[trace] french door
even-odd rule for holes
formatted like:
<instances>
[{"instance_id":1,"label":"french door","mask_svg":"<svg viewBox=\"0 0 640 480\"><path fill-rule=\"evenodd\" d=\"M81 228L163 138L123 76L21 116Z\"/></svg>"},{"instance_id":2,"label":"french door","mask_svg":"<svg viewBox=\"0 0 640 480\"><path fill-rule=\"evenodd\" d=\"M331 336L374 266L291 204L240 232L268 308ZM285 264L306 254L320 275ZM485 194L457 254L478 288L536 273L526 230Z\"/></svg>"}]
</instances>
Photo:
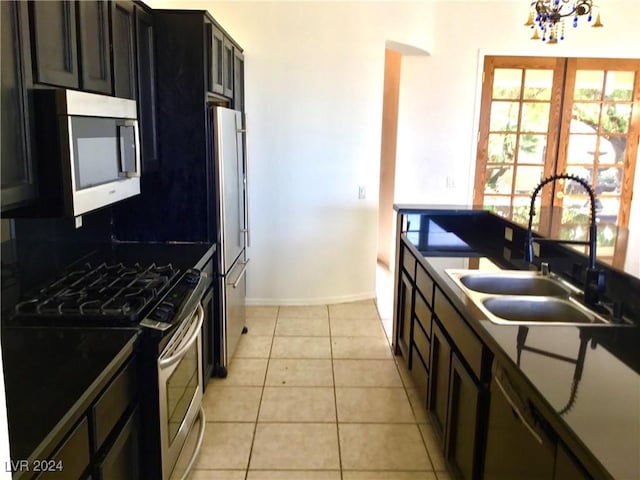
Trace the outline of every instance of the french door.
<instances>
[{"instance_id":1,"label":"french door","mask_svg":"<svg viewBox=\"0 0 640 480\"><path fill-rule=\"evenodd\" d=\"M531 194L540 180L554 173L568 172L586 179L597 194L597 215L600 226L599 244L606 248L608 244L615 241L617 227L627 227L629 219L640 128L640 59L604 59L486 56L483 81L474 196L474 204L487 206L498 213L520 222L527 222ZM588 196L576 182L566 181L545 187L537 200L537 207L561 207L562 216L557 221L552 234L565 239L577 239L585 234L584 227L589 215ZM545 214L549 209L536 208L536 213Z\"/></svg>"}]
</instances>

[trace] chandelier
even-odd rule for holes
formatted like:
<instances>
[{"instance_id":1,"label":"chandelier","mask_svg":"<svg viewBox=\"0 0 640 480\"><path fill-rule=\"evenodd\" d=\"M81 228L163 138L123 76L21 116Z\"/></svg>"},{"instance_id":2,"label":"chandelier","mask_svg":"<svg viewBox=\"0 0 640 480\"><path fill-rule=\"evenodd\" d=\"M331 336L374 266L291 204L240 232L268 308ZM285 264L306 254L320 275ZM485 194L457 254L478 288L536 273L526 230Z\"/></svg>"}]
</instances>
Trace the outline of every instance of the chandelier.
<instances>
[{"instance_id":1,"label":"chandelier","mask_svg":"<svg viewBox=\"0 0 640 480\"><path fill-rule=\"evenodd\" d=\"M565 38L565 21L568 17L572 17L572 25L575 29L578 25L578 18L586 16L587 22L591 23L594 9L593 0L536 0L531 3L529 16L525 25L535 30L531 38L536 40L540 39L549 44L554 44ZM603 26L600 19L599 11L592 27L597 28Z\"/></svg>"}]
</instances>

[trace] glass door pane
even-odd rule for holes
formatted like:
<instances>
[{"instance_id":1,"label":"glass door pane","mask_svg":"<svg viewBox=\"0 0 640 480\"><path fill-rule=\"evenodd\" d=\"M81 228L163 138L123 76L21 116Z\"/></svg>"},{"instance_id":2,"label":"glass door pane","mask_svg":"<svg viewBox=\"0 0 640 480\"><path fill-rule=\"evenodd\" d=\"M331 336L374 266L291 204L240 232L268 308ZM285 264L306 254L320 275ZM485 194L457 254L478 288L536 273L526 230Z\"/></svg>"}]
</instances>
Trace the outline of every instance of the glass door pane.
<instances>
[{"instance_id":1,"label":"glass door pane","mask_svg":"<svg viewBox=\"0 0 640 480\"><path fill-rule=\"evenodd\" d=\"M638 61L627 70L616 60L591 60L571 59L568 63L566 100L569 104L564 109L570 113L570 118L563 121L566 130L568 125L567 145L564 156L559 156L558 171L564 171L580 176L590 184L597 196L596 205L598 221L602 224L627 226L628 218L628 206L630 202L630 183L634 180L625 176L633 175L634 167L629 165L628 148L630 135L637 135L638 125L633 125L634 93L637 88ZM584 206L588 201L588 195L577 182L566 182L563 193L556 196L555 205L563 207L566 216L572 217L572 222L565 224L563 228L571 237L571 223L578 224L588 212ZM569 212L567 206L584 213Z\"/></svg>"},{"instance_id":2,"label":"glass door pane","mask_svg":"<svg viewBox=\"0 0 640 480\"><path fill-rule=\"evenodd\" d=\"M546 160L555 150L555 137L551 137L553 118L552 109L558 110L558 99L553 98L554 87L558 81L556 73L557 59L540 59L505 57L492 57L492 61L485 65L485 81L489 78L490 84L483 87L483 109L480 129L478 165L483 164L477 172L475 201L490 207L499 214L526 222L528 218L529 199L535 187L547 173Z\"/></svg>"}]
</instances>

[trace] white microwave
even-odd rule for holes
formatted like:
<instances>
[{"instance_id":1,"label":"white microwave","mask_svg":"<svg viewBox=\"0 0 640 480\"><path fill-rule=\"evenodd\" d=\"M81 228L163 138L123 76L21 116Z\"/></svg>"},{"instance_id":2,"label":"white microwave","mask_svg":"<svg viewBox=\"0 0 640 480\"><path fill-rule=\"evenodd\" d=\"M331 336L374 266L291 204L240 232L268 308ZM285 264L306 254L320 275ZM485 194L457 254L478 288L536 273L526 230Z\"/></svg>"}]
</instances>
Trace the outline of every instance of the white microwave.
<instances>
[{"instance_id":1,"label":"white microwave","mask_svg":"<svg viewBox=\"0 0 640 480\"><path fill-rule=\"evenodd\" d=\"M42 209L56 215L78 216L140 193L140 176L141 172L139 131L136 101L127 99L65 89L36 90L36 112L38 163L38 186Z\"/></svg>"}]
</instances>

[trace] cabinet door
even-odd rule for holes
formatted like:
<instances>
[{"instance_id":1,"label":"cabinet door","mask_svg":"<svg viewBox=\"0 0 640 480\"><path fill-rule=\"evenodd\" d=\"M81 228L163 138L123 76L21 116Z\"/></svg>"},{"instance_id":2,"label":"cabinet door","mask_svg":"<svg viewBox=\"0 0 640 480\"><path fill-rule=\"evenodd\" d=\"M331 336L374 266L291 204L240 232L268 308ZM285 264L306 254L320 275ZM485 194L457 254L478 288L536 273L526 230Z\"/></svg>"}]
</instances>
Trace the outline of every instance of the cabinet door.
<instances>
[{"instance_id":1,"label":"cabinet door","mask_svg":"<svg viewBox=\"0 0 640 480\"><path fill-rule=\"evenodd\" d=\"M396 335L397 339L396 354L401 353L409 364L409 368L411 368L410 359L411 331L413 304L413 286L407 275L401 271L401 279L399 287L398 322Z\"/></svg>"},{"instance_id":2,"label":"cabinet door","mask_svg":"<svg viewBox=\"0 0 640 480\"><path fill-rule=\"evenodd\" d=\"M108 449L98 466L98 471L97 478L100 480L137 480L140 478L139 415L137 407L125 423L113 443Z\"/></svg>"},{"instance_id":3,"label":"cabinet door","mask_svg":"<svg viewBox=\"0 0 640 480\"><path fill-rule=\"evenodd\" d=\"M245 112L244 98L244 57L240 49L234 48L233 85L233 109Z\"/></svg>"},{"instance_id":4,"label":"cabinet door","mask_svg":"<svg viewBox=\"0 0 640 480\"><path fill-rule=\"evenodd\" d=\"M491 384L486 448L484 466L484 480L549 480L553 478L554 458L554 445L544 434L536 429L526 413L528 406L509 385L504 379L499 383L494 375ZM558 477L558 480L580 478L571 476L567 477Z\"/></svg>"},{"instance_id":5,"label":"cabinet door","mask_svg":"<svg viewBox=\"0 0 640 480\"><path fill-rule=\"evenodd\" d=\"M108 3L101 1L80 1L78 5L80 40L79 48L81 61L82 89L107 94L112 94L110 51L110 37L108 17Z\"/></svg>"},{"instance_id":6,"label":"cabinet door","mask_svg":"<svg viewBox=\"0 0 640 480\"><path fill-rule=\"evenodd\" d=\"M46 1L29 2L30 12L32 37L35 43L33 47L35 57L34 61L36 82L63 87L78 88L79 84L78 59L78 52L76 34L76 6L75 2L52 0Z\"/></svg>"},{"instance_id":7,"label":"cabinet door","mask_svg":"<svg viewBox=\"0 0 640 480\"><path fill-rule=\"evenodd\" d=\"M445 428L447 417L447 412L449 393L449 376L451 352L451 348L448 340L438 323L434 320L432 324L431 351L429 387L428 398L428 408L431 413L433 426L440 437L444 447Z\"/></svg>"},{"instance_id":8,"label":"cabinet door","mask_svg":"<svg viewBox=\"0 0 640 480\"><path fill-rule=\"evenodd\" d=\"M234 73L233 71L235 62L234 57L234 46L225 36L223 44L223 78L224 94L226 97L233 98L234 78Z\"/></svg>"},{"instance_id":9,"label":"cabinet door","mask_svg":"<svg viewBox=\"0 0 640 480\"><path fill-rule=\"evenodd\" d=\"M224 59L224 36L222 32L213 25L211 25L211 38L212 42L211 51L211 80L210 89L213 93L224 94L225 90Z\"/></svg>"},{"instance_id":10,"label":"cabinet door","mask_svg":"<svg viewBox=\"0 0 640 480\"><path fill-rule=\"evenodd\" d=\"M155 57L153 17L141 8L137 6L135 10L136 26L136 50L138 82L138 112L140 127L140 136L143 173L158 170L159 166L159 159L156 117L156 92Z\"/></svg>"},{"instance_id":11,"label":"cabinet door","mask_svg":"<svg viewBox=\"0 0 640 480\"><path fill-rule=\"evenodd\" d=\"M26 5L19 2L0 2L1 14L1 69L0 73L2 94L0 97L2 134L1 139L1 205L2 210L35 198L36 191L28 138L29 127L27 111L27 99L25 85L25 59L22 54L28 55L28 34L26 22Z\"/></svg>"},{"instance_id":12,"label":"cabinet door","mask_svg":"<svg viewBox=\"0 0 640 480\"><path fill-rule=\"evenodd\" d=\"M466 369L454 351L451 357L451 364L447 418L445 456L455 473L457 478L465 480L471 480L479 478L478 432L479 432L478 423L481 401L481 390L470 373Z\"/></svg>"},{"instance_id":13,"label":"cabinet door","mask_svg":"<svg viewBox=\"0 0 640 480\"><path fill-rule=\"evenodd\" d=\"M50 458L54 462L55 467L49 471L45 471L36 476L36 480L55 480L61 478L73 480L83 478L90 462L90 453L89 430L87 418L83 417L76 427L73 429Z\"/></svg>"},{"instance_id":14,"label":"cabinet door","mask_svg":"<svg viewBox=\"0 0 640 480\"><path fill-rule=\"evenodd\" d=\"M125 98L136 99L136 78L134 48L134 3L124 0L117 0L112 3L112 26L113 48L113 64L114 86L115 96Z\"/></svg>"}]
</instances>

